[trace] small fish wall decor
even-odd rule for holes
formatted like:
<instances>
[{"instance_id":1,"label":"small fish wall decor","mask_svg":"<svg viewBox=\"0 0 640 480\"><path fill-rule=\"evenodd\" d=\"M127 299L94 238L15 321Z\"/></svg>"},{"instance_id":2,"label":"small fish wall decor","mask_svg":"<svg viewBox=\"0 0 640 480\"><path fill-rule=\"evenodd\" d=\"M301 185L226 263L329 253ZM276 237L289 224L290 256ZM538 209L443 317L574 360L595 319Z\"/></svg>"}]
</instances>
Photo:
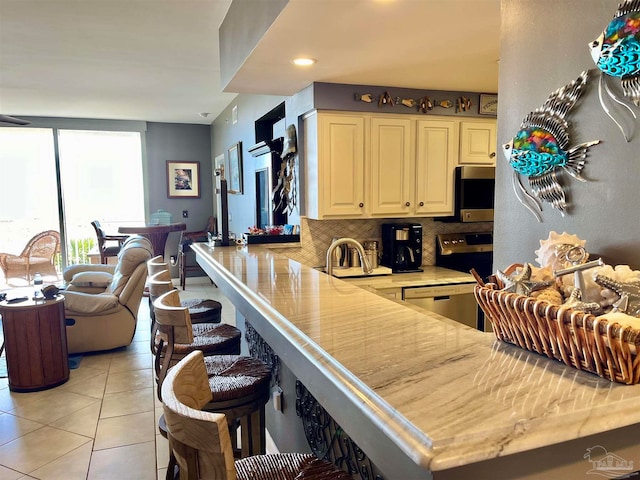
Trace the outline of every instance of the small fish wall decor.
<instances>
[{"instance_id":1,"label":"small fish wall decor","mask_svg":"<svg viewBox=\"0 0 640 480\"><path fill-rule=\"evenodd\" d=\"M629 142L634 133L637 116L630 106L616 96L611 88L607 83L607 78L614 77L620 78L620 85L625 98L632 101L635 106L640 106L640 0L626 0L619 4L612 21L608 24L598 38L589 44L592 57L598 69L602 72L599 85L599 94L602 107L605 112L616 124L621 131L626 141ZM623 122L615 117L605 103L604 91L614 107L618 105L623 108L622 112L630 114L633 119L631 126L626 128L622 125Z\"/></svg>"},{"instance_id":2,"label":"small fish wall decor","mask_svg":"<svg viewBox=\"0 0 640 480\"><path fill-rule=\"evenodd\" d=\"M425 97L418 100L418 112L422 113L426 113L434 108L434 106L433 102L430 98L425 96Z\"/></svg>"},{"instance_id":3,"label":"small fish wall decor","mask_svg":"<svg viewBox=\"0 0 640 480\"><path fill-rule=\"evenodd\" d=\"M356 101L362 101L367 103L371 103L374 101L374 97L369 93L363 94L355 93L354 96Z\"/></svg>"},{"instance_id":4,"label":"small fish wall decor","mask_svg":"<svg viewBox=\"0 0 640 480\"><path fill-rule=\"evenodd\" d=\"M389 106L394 106L394 102L389 93L385 91L382 95L380 95L378 102L378 107L381 107L386 105Z\"/></svg>"},{"instance_id":5,"label":"small fish wall decor","mask_svg":"<svg viewBox=\"0 0 640 480\"><path fill-rule=\"evenodd\" d=\"M472 104L471 99L465 96L461 96L456 99L455 104L451 99L441 100L432 99L426 96L417 99L398 97L393 98L389 92L386 91L377 96L370 93L354 93L354 100L369 103L377 102L379 108L385 107L404 106L410 108L416 108L419 113L427 113L437 107L448 109L455 106L455 112L460 113L468 111Z\"/></svg>"},{"instance_id":6,"label":"small fish wall decor","mask_svg":"<svg viewBox=\"0 0 640 480\"><path fill-rule=\"evenodd\" d=\"M453 102L450 100L434 100L435 106L438 107L447 108L447 109L452 107L453 106Z\"/></svg>"},{"instance_id":7,"label":"small fish wall decor","mask_svg":"<svg viewBox=\"0 0 640 480\"><path fill-rule=\"evenodd\" d=\"M589 147L598 144L599 140L592 141L569 147L569 125L565 117L579 99L587 84L588 72L585 71L575 80L553 92L542 106L527 115L523 120L519 130L510 142L503 146L505 156L513 170L513 187L518 200L541 222L541 207L540 202L549 204L564 216L566 209L565 192L557 177L556 173L560 168L576 179L585 182L580 174L585 164ZM528 192L522 184L521 176L527 176L533 195Z\"/></svg>"},{"instance_id":8,"label":"small fish wall decor","mask_svg":"<svg viewBox=\"0 0 640 480\"><path fill-rule=\"evenodd\" d=\"M413 99L403 99L400 97L396 97L395 103L398 105L403 105L407 107L412 107L416 106L417 101Z\"/></svg>"},{"instance_id":9,"label":"small fish wall decor","mask_svg":"<svg viewBox=\"0 0 640 480\"><path fill-rule=\"evenodd\" d=\"M466 111L470 109L472 105L472 103L470 99L464 96L461 96L456 99L456 113Z\"/></svg>"}]
</instances>

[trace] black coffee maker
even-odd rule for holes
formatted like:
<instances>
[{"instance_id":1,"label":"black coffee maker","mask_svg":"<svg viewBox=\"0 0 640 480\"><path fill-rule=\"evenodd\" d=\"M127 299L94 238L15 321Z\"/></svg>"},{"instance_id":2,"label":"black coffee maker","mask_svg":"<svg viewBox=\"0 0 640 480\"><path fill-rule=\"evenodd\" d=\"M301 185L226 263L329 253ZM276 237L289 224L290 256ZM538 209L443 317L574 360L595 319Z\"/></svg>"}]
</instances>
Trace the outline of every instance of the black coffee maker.
<instances>
[{"instance_id":1,"label":"black coffee maker","mask_svg":"<svg viewBox=\"0 0 640 480\"><path fill-rule=\"evenodd\" d=\"M394 273L398 273L419 272L423 271L420 267L422 263L422 225L405 223L403 224L382 224L382 254L380 264L391 268Z\"/></svg>"}]
</instances>

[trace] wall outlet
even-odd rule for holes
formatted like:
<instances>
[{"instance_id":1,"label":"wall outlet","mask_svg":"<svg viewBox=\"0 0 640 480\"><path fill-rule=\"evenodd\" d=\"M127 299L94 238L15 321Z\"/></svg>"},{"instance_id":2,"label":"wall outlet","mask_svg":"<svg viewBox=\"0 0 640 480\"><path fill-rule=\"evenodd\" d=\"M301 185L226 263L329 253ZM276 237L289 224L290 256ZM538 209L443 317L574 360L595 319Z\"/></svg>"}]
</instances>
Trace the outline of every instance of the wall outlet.
<instances>
[{"instance_id":1,"label":"wall outlet","mask_svg":"<svg viewBox=\"0 0 640 480\"><path fill-rule=\"evenodd\" d=\"M182 217L184 218L188 218L188 210L183 210L182 213Z\"/></svg>"},{"instance_id":2,"label":"wall outlet","mask_svg":"<svg viewBox=\"0 0 640 480\"><path fill-rule=\"evenodd\" d=\"M278 387L274 387L272 394L273 406L276 411L283 412L282 397L283 390Z\"/></svg>"}]
</instances>

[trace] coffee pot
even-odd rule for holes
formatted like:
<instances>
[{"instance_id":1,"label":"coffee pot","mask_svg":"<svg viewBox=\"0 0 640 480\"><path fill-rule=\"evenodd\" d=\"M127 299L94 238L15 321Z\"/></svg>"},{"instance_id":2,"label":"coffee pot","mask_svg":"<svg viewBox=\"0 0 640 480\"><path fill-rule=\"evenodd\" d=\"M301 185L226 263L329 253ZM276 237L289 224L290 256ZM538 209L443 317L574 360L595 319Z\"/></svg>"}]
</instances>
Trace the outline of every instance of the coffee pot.
<instances>
[{"instance_id":1,"label":"coffee pot","mask_svg":"<svg viewBox=\"0 0 640 480\"><path fill-rule=\"evenodd\" d=\"M423 270L420 267L422 263L422 226L419 224L397 224L382 224L382 254L380 262L383 265L391 268L394 273L411 272L419 272Z\"/></svg>"}]
</instances>

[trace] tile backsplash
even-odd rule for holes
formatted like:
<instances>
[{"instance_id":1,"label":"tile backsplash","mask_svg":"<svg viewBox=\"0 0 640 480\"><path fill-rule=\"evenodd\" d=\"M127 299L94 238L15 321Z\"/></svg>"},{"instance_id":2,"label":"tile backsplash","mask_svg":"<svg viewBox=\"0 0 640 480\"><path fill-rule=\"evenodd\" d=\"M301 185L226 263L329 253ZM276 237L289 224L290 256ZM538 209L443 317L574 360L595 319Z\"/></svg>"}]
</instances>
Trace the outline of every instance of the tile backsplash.
<instances>
[{"instance_id":1,"label":"tile backsplash","mask_svg":"<svg viewBox=\"0 0 640 480\"><path fill-rule=\"evenodd\" d=\"M334 237L351 237L361 242L367 240L381 240L381 224L386 223L417 223L423 225L423 265L434 265L436 254L436 235L443 233L474 232L491 232L493 228L493 222L472 223L445 223L435 221L431 218L398 219L334 220L313 220L301 216L301 238L300 247L278 247L277 244L267 245L272 249L277 251L296 261L311 267L325 266L326 252Z\"/></svg>"}]
</instances>

